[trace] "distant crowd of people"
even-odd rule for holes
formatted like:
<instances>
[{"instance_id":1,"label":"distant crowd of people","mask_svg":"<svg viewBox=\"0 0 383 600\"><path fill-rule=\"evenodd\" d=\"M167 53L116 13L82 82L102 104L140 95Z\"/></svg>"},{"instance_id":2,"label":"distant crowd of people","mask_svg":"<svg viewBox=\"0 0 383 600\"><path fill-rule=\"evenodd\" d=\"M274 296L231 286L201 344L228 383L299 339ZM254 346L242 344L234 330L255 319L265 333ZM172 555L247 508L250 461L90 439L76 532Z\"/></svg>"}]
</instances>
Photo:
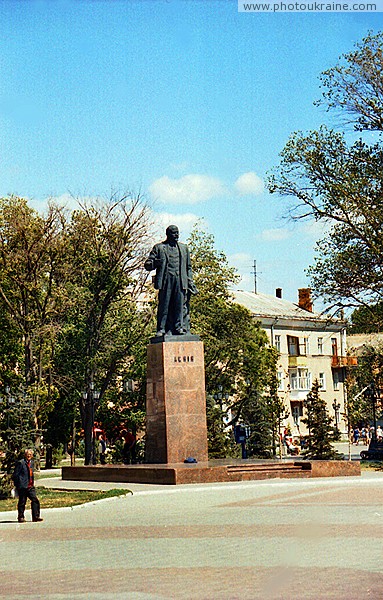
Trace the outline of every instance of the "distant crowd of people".
<instances>
[{"instance_id":1,"label":"distant crowd of people","mask_svg":"<svg viewBox=\"0 0 383 600\"><path fill-rule=\"evenodd\" d=\"M286 427L281 435L281 439L283 446L285 450L285 454L295 455L299 455L301 451L305 446L305 441L303 437L300 437L299 442L292 436L291 431Z\"/></svg>"},{"instance_id":2,"label":"distant crowd of people","mask_svg":"<svg viewBox=\"0 0 383 600\"><path fill-rule=\"evenodd\" d=\"M350 430L350 439L351 443L357 445L361 444L365 445L369 445L371 441L374 437L374 430L375 430L373 426L366 426L361 428L355 427ZM383 441L383 430L380 425L376 429L376 439L379 443Z\"/></svg>"},{"instance_id":3,"label":"distant crowd of people","mask_svg":"<svg viewBox=\"0 0 383 600\"><path fill-rule=\"evenodd\" d=\"M122 462L125 464L136 464L137 460L136 450L137 438L136 433L135 435L131 429L126 429L121 431L119 437L118 435L118 440L123 442L122 449ZM108 445L114 445L114 443L108 444L105 434L100 434L98 438L98 445L100 464L106 464L106 458L108 447Z\"/></svg>"}]
</instances>

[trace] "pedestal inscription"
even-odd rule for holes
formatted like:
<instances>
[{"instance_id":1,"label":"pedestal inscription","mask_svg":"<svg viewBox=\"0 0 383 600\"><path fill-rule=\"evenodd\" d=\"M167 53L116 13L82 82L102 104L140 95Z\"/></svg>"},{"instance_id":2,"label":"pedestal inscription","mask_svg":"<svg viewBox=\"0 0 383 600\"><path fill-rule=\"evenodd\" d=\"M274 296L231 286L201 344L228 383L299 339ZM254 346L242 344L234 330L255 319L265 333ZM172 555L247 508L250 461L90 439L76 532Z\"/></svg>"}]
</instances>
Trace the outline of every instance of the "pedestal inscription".
<instances>
[{"instance_id":1,"label":"pedestal inscription","mask_svg":"<svg viewBox=\"0 0 383 600\"><path fill-rule=\"evenodd\" d=\"M146 463L179 463L192 456L199 462L208 461L204 364L203 343L199 341L175 341L150 344L148 350L146 417L147 421L146 438Z\"/></svg>"}]
</instances>

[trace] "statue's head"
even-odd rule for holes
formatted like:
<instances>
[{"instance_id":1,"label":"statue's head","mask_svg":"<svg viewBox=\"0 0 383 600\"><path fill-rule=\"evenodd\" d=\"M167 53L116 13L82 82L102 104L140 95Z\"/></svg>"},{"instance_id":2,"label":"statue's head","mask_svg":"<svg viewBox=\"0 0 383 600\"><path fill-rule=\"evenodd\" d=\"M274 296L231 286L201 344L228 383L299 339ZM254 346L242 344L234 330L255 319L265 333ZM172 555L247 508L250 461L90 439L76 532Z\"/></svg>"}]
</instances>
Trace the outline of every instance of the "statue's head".
<instances>
[{"instance_id":1,"label":"statue's head","mask_svg":"<svg viewBox=\"0 0 383 600\"><path fill-rule=\"evenodd\" d=\"M179 238L179 231L178 227L174 225L169 225L166 230L166 234L168 241L173 242L177 242Z\"/></svg>"}]
</instances>

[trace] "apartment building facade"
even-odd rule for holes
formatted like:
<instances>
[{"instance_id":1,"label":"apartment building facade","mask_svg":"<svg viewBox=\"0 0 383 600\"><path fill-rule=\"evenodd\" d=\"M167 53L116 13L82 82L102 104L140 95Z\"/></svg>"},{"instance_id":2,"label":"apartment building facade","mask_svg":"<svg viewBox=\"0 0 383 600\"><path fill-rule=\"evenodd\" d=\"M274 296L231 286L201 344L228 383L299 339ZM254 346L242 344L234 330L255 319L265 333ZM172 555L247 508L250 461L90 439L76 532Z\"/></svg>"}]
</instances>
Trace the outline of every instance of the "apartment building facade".
<instances>
[{"instance_id":1,"label":"apartment building facade","mask_svg":"<svg viewBox=\"0 0 383 600\"><path fill-rule=\"evenodd\" d=\"M355 359L347 355L346 346L346 325L343 319L332 319L314 312L309 288L298 290L299 299L297 304L282 299L282 290L277 289L275 297L263 294L238 291L234 293L235 301L249 309L266 333L270 344L278 350L279 354L277 373L279 388L278 392L285 405L288 416L283 425L289 425L293 436L307 435L307 425L301 422L304 417L304 408L303 403L315 380L319 381L321 397L326 401L328 411L342 434L347 436L347 424L345 416L345 405L346 397L345 383L346 367L354 363Z\"/></svg>"}]
</instances>

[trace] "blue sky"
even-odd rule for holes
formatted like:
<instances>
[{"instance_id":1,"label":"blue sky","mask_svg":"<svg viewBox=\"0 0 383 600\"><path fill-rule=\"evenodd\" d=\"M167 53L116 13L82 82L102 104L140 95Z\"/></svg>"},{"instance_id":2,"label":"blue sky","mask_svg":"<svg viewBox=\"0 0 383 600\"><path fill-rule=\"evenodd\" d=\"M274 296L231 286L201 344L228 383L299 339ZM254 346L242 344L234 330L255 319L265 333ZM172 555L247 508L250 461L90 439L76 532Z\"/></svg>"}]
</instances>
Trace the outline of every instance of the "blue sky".
<instances>
[{"instance_id":1,"label":"blue sky","mask_svg":"<svg viewBox=\"0 0 383 600\"><path fill-rule=\"evenodd\" d=\"M361 13L305 14L238 14L237 0L50 1L4 0L0 1L0 195L12 193L30 198L34 206L41 209L49 196L64 199L70 194L92 196L109 194L111 187L143 192L161 224L178 223L184 241L197 218L204 218L206 229L215 236L217 249L223 250L242 276L240 289L253 290L252 263L257 260L258 291L273 294L276 287L283 287L285 298L296 301L298 288L308 284L304 271L312 261L314 243L321 231L309 223L291 224L285 220L287 201L267 194L262 183L267 173L278 163L278 156L292 131L315 129L323 122L331 123L330 116L312 104L319 96L319 72L335 64L341 54L349 51L369 30L378 31L382 14Z\"/></svg>"}]
</instances>

